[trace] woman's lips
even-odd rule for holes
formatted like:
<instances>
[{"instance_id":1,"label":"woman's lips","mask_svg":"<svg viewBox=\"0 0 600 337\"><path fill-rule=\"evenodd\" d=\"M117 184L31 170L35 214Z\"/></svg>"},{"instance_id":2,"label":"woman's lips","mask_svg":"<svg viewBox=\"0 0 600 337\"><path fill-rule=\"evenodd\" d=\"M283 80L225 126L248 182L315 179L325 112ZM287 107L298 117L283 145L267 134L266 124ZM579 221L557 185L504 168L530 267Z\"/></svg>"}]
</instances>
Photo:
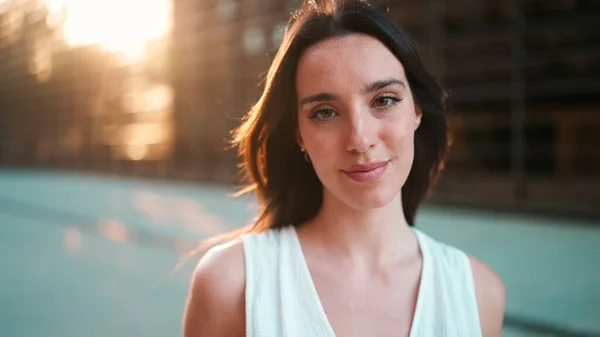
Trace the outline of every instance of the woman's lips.
<instances>
[{"instance_id":1,"label":"woman's lips","mask_svg":"<svg viewBox=\"0 0 600 337\"><path fill-rule=\"evenodd\" d=\"M346 175L353 180L359 182L369 182L374 181L380 178L385 172L390 161L380 161L378 162L373 162L355 165L347 169L343 170Z\"/></svg>"}]
</instances>

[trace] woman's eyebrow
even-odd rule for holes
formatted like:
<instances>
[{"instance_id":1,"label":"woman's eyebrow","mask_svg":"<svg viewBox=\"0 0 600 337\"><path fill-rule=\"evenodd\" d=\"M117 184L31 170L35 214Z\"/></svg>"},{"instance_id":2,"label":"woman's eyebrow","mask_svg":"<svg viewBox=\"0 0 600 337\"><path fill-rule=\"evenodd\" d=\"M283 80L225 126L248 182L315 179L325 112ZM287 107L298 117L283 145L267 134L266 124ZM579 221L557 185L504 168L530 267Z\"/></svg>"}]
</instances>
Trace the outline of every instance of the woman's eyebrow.
<instances>
[{"instance_id":1,"label":"woman's eyebrow","mask_svg":"<svg viewBox=\"0 0 600 337\"><path fill-rule=\"evenodd\" d=\"M389 86L396 85L403 86L401 87L406 88L406 86L404 82L400 80L394 78L390 78L388 79L387 79L376 81L366 86L365 91L366 92L368 93L382 89Z\"/></svg>"},{"instance_id":2,"label":"woman's eyebrow","mask_svg":"<svg viewBox=\"0 0 600 337\"><path fill-rule=\"evenodd\" d=\"M312 95L305 98L301 100L300 104L301 108L303 105L315 102L328 101L332 101L337 99L338 98L334 95L330 93L321 93L313 95Z\"/></svg>"}]
</instances>

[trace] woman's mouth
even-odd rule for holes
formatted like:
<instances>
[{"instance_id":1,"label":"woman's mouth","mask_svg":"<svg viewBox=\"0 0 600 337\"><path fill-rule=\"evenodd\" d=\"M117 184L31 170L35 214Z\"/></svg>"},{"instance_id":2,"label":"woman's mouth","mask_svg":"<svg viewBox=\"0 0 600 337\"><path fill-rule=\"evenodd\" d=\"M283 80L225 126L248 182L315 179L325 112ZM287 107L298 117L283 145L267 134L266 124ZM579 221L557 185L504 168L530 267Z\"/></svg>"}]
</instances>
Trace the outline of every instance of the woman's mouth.
<instances>
[{"instance_id":1,"label":"woman's mouth","mask_svg":"<svg viewBox=\"0 0 600 337\"><path fill-rule=\"evenodd\" d=\"M355 181L360 182L369 182L374 181L380 178L385 172L389 163L389 160L385 161L369 162L355 165L343 170L342 171L350 178Z\"/></svg>"}]
</instances>

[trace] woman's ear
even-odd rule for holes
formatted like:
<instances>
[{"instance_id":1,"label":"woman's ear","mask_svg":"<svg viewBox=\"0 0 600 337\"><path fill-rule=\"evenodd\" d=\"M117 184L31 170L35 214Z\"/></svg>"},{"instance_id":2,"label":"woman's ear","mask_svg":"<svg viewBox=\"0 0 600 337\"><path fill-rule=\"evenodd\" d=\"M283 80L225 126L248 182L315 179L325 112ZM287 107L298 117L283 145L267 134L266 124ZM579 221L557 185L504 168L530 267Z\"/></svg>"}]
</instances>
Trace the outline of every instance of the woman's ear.
<instances>
[{"instance_id":1,"label":"woman's ear","mask_svg":"<svg viewBox=\"0 0 600 337\"><path fill-rule=\"evenodd\" d=\"M422 110L419 106L415 105L415 113L416 111L415 120L415 125L414 129L417 130L420 125L423 113L422 114Z\"/></svg>"},{"instance_id":2,"label":"woman's ear","mask_svg":"<svg viewBox=\"0 0 600 337\"><path fill-rule=\"evenodd\" d=\"M304 149L304 146L301 135L300 136L300 132L297 128L295 135L296 141L298 145L301 149Z\"/></svg>"}]
</instances>

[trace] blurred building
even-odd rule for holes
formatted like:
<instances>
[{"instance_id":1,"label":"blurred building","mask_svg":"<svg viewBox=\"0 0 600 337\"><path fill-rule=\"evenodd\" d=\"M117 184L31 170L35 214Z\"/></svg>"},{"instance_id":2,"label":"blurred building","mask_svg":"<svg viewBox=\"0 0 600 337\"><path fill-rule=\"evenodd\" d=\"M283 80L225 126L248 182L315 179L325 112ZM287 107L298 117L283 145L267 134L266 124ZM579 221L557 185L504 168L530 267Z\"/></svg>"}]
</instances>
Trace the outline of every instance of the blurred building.
<instances>
[{"instance_id":1,"label":"blurred building","mask_svg":"<svg viewBox=\"0 0 600 337\"><path fill-rule=\"evenodd\" d=\"M279 43L290 13L300 5L300 0L158 0L114 2L115 9L136 14L119 20L108 14L103 18L96 9L92 18L68 21L73 8L108 2L80 1L0 1L0 164L7 166L70 168L149 176L231 182L236 172L236 151L225 151L229 132L260 95L260 83ZM557 211L600 216L596 206L600 204L600 70L600 2L593 0L480 0L381 0L373 2L408 30L419 42L423 57L451 93L452 151L433 198L437 202ZM74 38L65 27L79 32L97 16L106 23L95 39ZM135 27L160 19L169 5L166 28L151 35ZM102 36L117 21L119 30ZM143 37L144 44L132 43Z\"/></svg>"}]
</instances>

